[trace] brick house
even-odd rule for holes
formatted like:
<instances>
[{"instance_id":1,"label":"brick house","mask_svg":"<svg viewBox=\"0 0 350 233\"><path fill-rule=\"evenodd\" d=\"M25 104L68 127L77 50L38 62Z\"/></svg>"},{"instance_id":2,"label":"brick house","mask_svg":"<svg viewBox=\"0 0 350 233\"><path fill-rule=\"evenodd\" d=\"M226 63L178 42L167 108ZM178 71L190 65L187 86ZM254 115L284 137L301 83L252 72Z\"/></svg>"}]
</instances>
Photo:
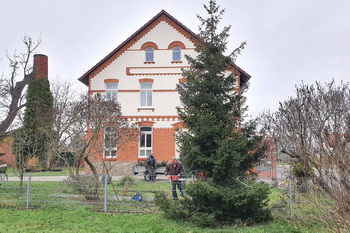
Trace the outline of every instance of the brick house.
<instances>
[{"instance_id":1,"label":"brick house","mask_svg":"<svg viewBox=\"0 0 350 233\"><path fill-rule=\"evenodd\" d=\"M113 94L121 104L123 114L129 121L137 124L140 132L140 138L125 149L112 154L101 154L95 157L94 162L98 167L102 160L112 162L119 162L118 169L110 172L115 175L122 175L131 174L131 167L139 160L144 160L151 151L153 150L158 161L168 161L173 157L179 157L175 140L176 128L182 128L176 108L181 104L176 86L180 82L184 81L181 69L190 67L184 54L195 56L194 43L195 34L163 9L154 17L109 54L78 79L87 86L90 94L98 93ZM237 75L239 84L238 90L249 81L251 76L233 63L230 71Z\"/></svg>"},{"instance_id":2,"label":"brick house","mask_svg":"<svg viewBox=\"0 0 350 233\"><path fill-rule=\"evenodd\" d=\"M15 156L12 152L12 148L13 138L9 135L0 140L0 164L7 164L11 167L15 167L16 165L15 160Z\"/></svg>"}]
</instances>

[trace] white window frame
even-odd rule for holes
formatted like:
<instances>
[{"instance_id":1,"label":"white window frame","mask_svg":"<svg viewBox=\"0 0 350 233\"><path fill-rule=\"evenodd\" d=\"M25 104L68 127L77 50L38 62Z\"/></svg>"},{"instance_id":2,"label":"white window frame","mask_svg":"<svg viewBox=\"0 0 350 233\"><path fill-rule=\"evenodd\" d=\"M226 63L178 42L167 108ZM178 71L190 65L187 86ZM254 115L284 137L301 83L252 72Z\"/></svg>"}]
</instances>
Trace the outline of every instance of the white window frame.
<instances>
[{"instance_id":1,"label":"white window frame","mask_svg":"<svg viewBox=\"0 0 350 233\"><path fill-rule=\"evenodd\" d=\"M179 46L175 46L174 48L173 46L172 53L172 60L175 61L181 61L181 48Z\"/></svg>"},{"instance_id":2,"label":"white window frame","mask_svg":"<svg viewBox=\"0 0 350 233\"><path fill-rule=\"evenodd\" d=\"M152 127L146 126L142 126L144 127L140 127L140 131L139 148L139 157L142 158L147 158L147 157L150 153L152 150L153 138L152 131Z\"/></svg>"},{"instance_id":3,"label":"white window frame","mask_svg":"<svg viewBox=\"0 0 350 233\"><path fill-rule=\"evenodd\" d=\"M147 47L145 50L145 61L148 62L154 62L154 49L151 47Z\"/></svg>"},{"instance_id":4,"label":"white window frame","mask_svg":"<svg viewBox=\"0 0 350 233\"><path fill-rule=\"evenodd\" d=\"M115 127L105 127L104 130L104 158L116 158L117 156L117 128Z\"/></svg>"},{"instance_id":5,"label":"white window frame","mask_svg":"<svg viewBox=\"0 0 350 233\"><path fill-rule=\"evenodd\" d=\"M105 86L106 87L105 96L107 101L118 101L118 83L106 83Z\"/></svg>"},{"instance_id":6,"label":"white window frame","mask_svg":"<svg viewBox=\"0 0 350 233\"><path fill-rule=\"evenodd\" d=\"M153 83L140 83L140 87L141 91L140 92L140 106L143 107L150 107L152 106L153 98L152 93Z\"/></svg>"}]
</instances>

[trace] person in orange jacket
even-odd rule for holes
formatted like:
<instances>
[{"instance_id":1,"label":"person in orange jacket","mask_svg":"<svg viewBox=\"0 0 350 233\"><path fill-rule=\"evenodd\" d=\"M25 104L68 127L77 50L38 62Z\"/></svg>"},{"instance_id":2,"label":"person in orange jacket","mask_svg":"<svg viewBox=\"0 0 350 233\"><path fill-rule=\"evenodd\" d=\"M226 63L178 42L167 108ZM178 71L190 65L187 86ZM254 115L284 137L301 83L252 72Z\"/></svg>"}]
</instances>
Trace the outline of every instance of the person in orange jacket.
<instances>
[{"instance_id":1,"label":"person in orange jacket","mask_svg":"<svg viewBox=\"0 0 350 233\"><path fill-rule=\"evenodd\" d=\"M182 183L179 179L179 176L183 175L184 170L183 167L182 163L179 161L174 157L171 162L169 162L166 166L164 174L167 176L169 175L171 180L172 186L172 192L173 200L178 200L178 196L177 194L176 187L179 189L181 197L182 196L184 196L184 192L183 188Z\"/></svg>"}]
</instances>

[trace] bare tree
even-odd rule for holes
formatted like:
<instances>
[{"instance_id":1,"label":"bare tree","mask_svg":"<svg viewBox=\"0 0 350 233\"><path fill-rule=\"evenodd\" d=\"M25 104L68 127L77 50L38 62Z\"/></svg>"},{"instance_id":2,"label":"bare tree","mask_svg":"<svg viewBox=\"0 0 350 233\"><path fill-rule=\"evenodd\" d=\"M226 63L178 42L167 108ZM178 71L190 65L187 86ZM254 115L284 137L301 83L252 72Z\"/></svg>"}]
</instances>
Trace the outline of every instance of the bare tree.
<instances>
[{"instance_id":1,"label":"bare tree","mask_svg":"<svg viewBox=\"0 0 350 233\"><path fill-rule=\"evenodd\" d=\"M23 95L24 90L29 81L32 77L32 67L30 64L30 60L35 50L37 49L41 42L41 38L35 41L31 38L25 35L22 40L26 47L26 52L18 54L16 52L12 55L6 54L8 59L10 68L11 70L9 75L2 74L0 78L0 107L2 115L0 115L1 122L0 123L0 138L4 137L8 131L15 119L20 110L25 106Z\"/></svg>"},{"instance_id":2,"label":"bare tree","mask_svg":"<svg viewBox=\"0 0 350 233\"><path fill-rule=\"evenodd\" d=\"M102 154L106 153L117 153L117 150L121 149L125 144L134 140L139 135L135 125L131 124L127 120L122 114L120 104L114 100L107 100L102 94L96 94L87 98L87 95L82 95L80 101L78 101L74 109L75 114L79 116L80 121L77 121L74 127L75 133L72 135L76 135L72 141L72 146L77 149L77 161L84 159L93 174L98 174L96 167L92 163L95 159L96 155L100 155L99 159L103 161L104 159ZM76 173L78 173L78 167L76 167ZM110 140L105 141L106 137ZM111 143L115 145L106 145ZM108 171L109 170L106 165L105 167ZM112 152L110 148L114 148Z\"/></svg>"},{"instance_id":3,"label":"bare tree","mask_svg":"<svg viewBox=\"0 0 350 233\"><path fill-rule=\"evenodd\" d=\"M54 99L54 108L53 112L54 120L54 132L49 135L50 139L50 152L48 156L48 160L50 163L48 167L51 167L51 162L54 160L59 160L64 161L67 167L70 165L67 160L63 155L67 153L72 153L73 155L74 150L71 146L72 138L76 137L75 133L77 130L75 129L77 122L81 122L80 114L76 114L75 110L75 106L79 104L78 102L79 98L79 91L73 88L73 84L68 81L62 82L58 80L52 83L52 92Z\"/></svg>"},{"instance_id":4,"label":"bare tree","mask_svg":"<svg viewBox=\"0 0 350 233\"><path fill-rule=\"evenodd\" d=\"M67 124L63 133L69 138L65 144L69 146L74 152L76 156L76 160L75 175L71 175L70 180L77 185L78 190L87 190L87 187L81 187L82 183L85 179L79 175L80 166L82 161L86 163L93 174L94 180L94 188L89 187L88 189L92 190L86 198L93 199L98 197L99 185L99 173L98 169L95 165L96 160L102 163L103 173L107 173L111 170L113 166L117 166L117 162L106 162L104 154L116 154L118 149L122 149L125 144L135 140L138 136L138 131L135 125L129 123L126 118L122 116L120 105L116 100L108 100L104 95L98 94L92 95L82 94L79 99L65 108L65 115L67 119ZM91 180L87 183L91 185Z\"/></svg>"},{"instance_id":5,"label":"bare tree","mask_svg":"<svg viewBox=\"0 0 350 233\"><path fill-rule=\"evenodd\" d=\"M12 135L15 140L14 141L12 145L12 149L14 153L16 156L16 168L20 179L19 190L21 193L23 190L23 185L24 173L25 173L28 166L29 161L34 157L37 152L36 150L29 149L32 148L39 148L34 146L40 142L35 138L34 138L26 131L21 128L18 129L14 130L11 135Z\"/></svg>"},{"instance_id":6,"label":"bare tree","mask_svg":"<svg viewBox=\"0 0 350 233\"><path fill-rule=\"evenodd\" d=\"M101 94L93 94L89 95L88 93L79 94L80 92L72 88L73 85L69 82L63 82L57 81L52 83L52 92L54 99L54 133L50 136L51 142L51 159L65 159L61 157L64 152L69 152L75 155L75 168L67 182L79 190L87 193L82 193L86 198L90 200L98 198L99 184L99 170L104 173L108 173L114 166L118 166L117 162L106 161L104 156L107 152L110 155L116 154L118 150L122 149L124 145L135 140L139 136L138 131L134 124L132 124L122 115L120 105L116 100L107 98ZM92 177L80 176L80 168L83 162L87 164L93 175ZM100 163L102 167L96 168L95 163L96 159Z\"/></svg>"},{"instance_id":7,"label":"bare tree","mask_svg":"<svg viewBox=\"0 0 350 233\"><path fill-rule=\"evenodd\" d=\"M260 120L263 130L269 136L273 137L280 151L290 155L298 166L294 166L294 171L312 180L315 188L324 194L322 197L324 202L320 202L320 196L312 203L324 213L323 218L328 225L333 226L334 220L348 230L350 229L350 196L349 194L350 186L350 92L349 83L343 83L342 81L338 87L333 79L331 83L308 85L303 84L296 88L296 97L292 97L280 104L278 111L274 113L266 112L260 116Z\"/></svg>"}]
</instances>

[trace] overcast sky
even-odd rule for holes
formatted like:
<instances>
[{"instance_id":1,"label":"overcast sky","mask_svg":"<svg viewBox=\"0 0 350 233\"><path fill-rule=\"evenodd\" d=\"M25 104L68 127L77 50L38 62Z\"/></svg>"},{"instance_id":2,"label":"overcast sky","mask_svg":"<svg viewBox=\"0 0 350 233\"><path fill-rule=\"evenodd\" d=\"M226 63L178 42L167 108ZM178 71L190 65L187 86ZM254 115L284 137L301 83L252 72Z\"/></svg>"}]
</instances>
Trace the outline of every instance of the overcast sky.
<instances>
[{"instance_id":1,"label":"overcast sky","mask_svg":"<svg viewBox=\"0 0 350 233\"><path fill-rule=\"evenodd\" d=\"M338 83L342 80L350 82L350 0L217 0L217 2L226 12L221 23L222 26L232 25L228 47L228 51L233 51L242 41L247 41L247 46L235 63L252 76L247 94L250 115L254 117L266 109L277 110L278 103L294 95L295 86L302 83L313 84L317 81L329 82L334 78ZM42 42L37 52L49 56L49 80L72 80L79 89L86 87L76 80L163 9L169 13L194 32L197 32L199 22L195 14L206 16L202 6L208 0L130 0L126 1L116 0L0 0L0 71L8 74L6 51L10 53L25 51L21 39L25 34L35 39L41 36Z\"/></svg>"}]
</instances>

